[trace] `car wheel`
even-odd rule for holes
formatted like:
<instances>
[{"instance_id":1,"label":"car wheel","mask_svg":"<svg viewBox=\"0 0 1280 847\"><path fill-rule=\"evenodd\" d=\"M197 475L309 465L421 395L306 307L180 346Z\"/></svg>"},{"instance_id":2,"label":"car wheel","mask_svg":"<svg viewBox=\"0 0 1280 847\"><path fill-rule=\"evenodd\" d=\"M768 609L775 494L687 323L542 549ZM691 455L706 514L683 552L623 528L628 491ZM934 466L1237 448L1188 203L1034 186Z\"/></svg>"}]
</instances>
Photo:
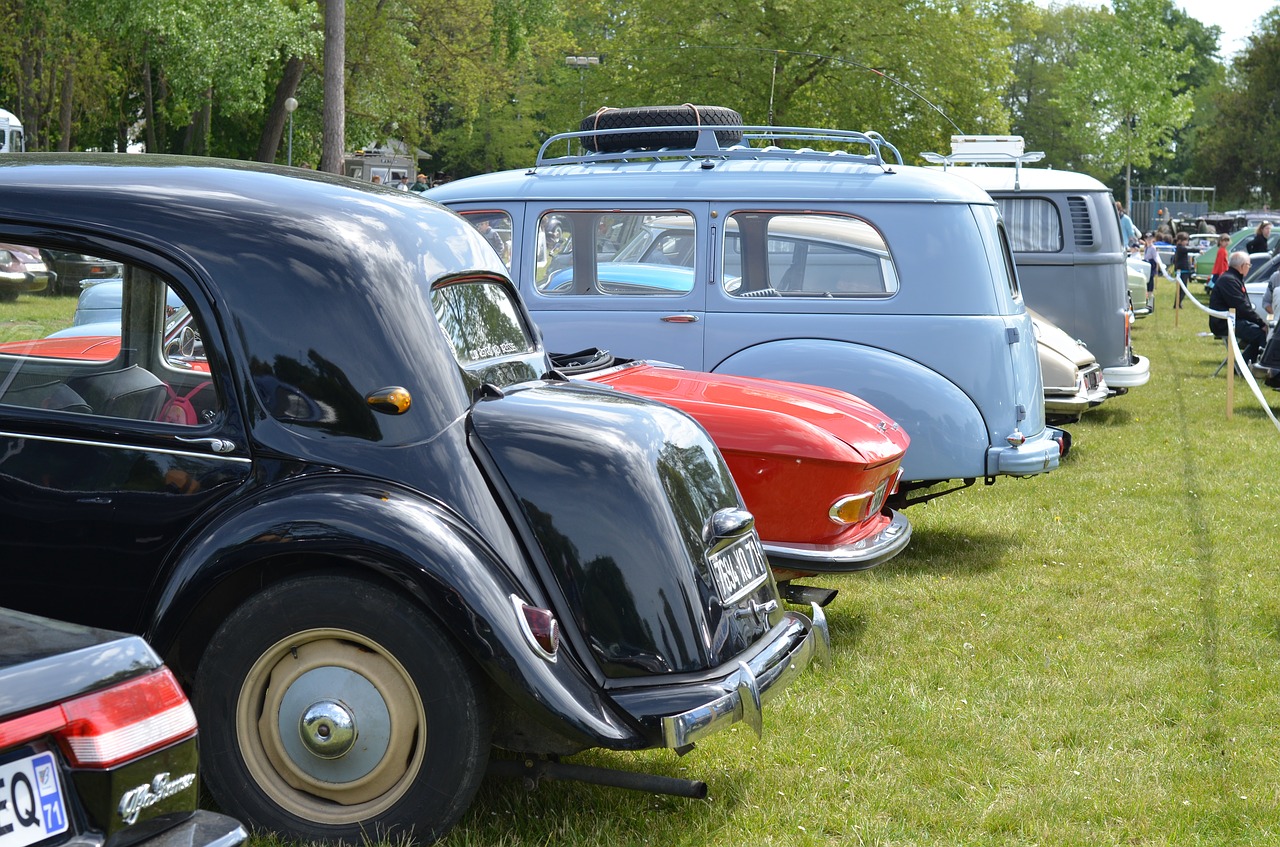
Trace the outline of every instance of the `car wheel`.
<instances>
[{"instance_id":1,"label":"car wheel","mask_svg":"<svg viewBox=\"0 0 1280 847\"><path fill-rule=\"evenodd\" d=\"M586 117L580 122L580 131L589 132L594 130L675 126L742 126L742 118L738 112L724 107L683 105L608 109ZM598 152L615 152L638 148L693 147L697 140L697 134L692 132L641 132L585 137L580 140L585 148ZM741 129L717 130L716 136L721 147L735 144L742 140Z\"/></svg>"},{"instance_id":2,"label":"car wheel","mask_svg":"<svg viewBox=\"0 0 1280 847\"><path fill-rule=\"evenodd\" d=\"M364 580L338 576L307 576L268 587L244 602L219 628L200 663L195 684L195 702L201 730L202 764L208 786L223 809L256 827L301 840L360 842L407 834L431 843L452 828L468 806L485 771L491 728L474 669L439 625L401 596Z\"/></svg>"},{"instance_id":3,"label":"car wheel","mask_svg":"<svg viewBox=\"0 0 1280 847\"><path fill-rule=\"evenodd\" d=\"M18 292L13 290L4 290L0 289L0 302L12 302L17 300L18 296Z\"/></svg>"}]
</instances>

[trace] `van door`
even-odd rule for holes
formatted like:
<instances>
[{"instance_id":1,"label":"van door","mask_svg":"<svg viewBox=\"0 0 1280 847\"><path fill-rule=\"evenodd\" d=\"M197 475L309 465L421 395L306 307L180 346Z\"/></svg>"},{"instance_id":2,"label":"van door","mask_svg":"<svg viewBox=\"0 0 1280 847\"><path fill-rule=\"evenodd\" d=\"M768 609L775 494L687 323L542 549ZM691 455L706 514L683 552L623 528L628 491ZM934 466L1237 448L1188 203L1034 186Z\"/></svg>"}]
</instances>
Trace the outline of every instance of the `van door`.
<instances>
[{"instance_id":1,"label":"van door","mask_svg":"<svg viewBox=\"0 0 1280 847\"><path fill-rule=\"evenodd\" d=\"M709 265L705 231L707 204L666 207L589 208L564 204L535 206L529 203L522 225L526 243L546 242L545 259L535 262L537 251L527 250L515 272L526 304L542 331L548 352L570 352L598 346L622 357L658 359L693 369L702 368L705 297Z\"/></svg>"}]
</instances>

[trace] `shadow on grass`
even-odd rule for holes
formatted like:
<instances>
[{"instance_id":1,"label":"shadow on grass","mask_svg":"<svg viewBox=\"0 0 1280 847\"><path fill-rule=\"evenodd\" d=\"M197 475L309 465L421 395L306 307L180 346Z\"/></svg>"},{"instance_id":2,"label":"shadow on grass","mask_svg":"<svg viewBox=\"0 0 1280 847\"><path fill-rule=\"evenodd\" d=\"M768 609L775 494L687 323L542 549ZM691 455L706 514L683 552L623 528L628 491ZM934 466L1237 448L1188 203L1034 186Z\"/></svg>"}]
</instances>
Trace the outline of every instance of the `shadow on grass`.
<instances>
[{"instance_id":1,"label":"shadow on grass","mask_svg":"<svg viewBox=\"0 0 1280 847\"><path fill-rule=\"evenodd\" d=\"M669 831L683 820L695 829L701 828L692 816L723 814L713 810L713 799L703 800L591 784L570 780L546 779L533 786L521 779L500 777L487 774L459 827L440 844L497 847L508 844L609 843L636 843L643 838L645 825L657 831ZM733 805L742 790L737 784L748 779L714 767L710 757L688 756L613 753L595 750L563 759L566 763L688 779L703 779L708 783L716 806Z\"/></svg>"},{"instance_id":2,"label":"shadow on grass","mask_svg":"<svg viewBox=\"0 0 1280 847\"><path fill-rule=\"evenodd\" d=\"M961 577L986 573L1002 566L1008 550L1018 543L1014 533L931 529L914 533L907 549L895 558L867 572L871 579L892 579L923 574L944 574Z\"/></svg>"},{"instance_id":3,"label":"shadow on grass","mask_svg":"<svg viewBox=\"0 0 1280 847\"><path fill-rule=\"evenodd\" d=\"M1127 425L1133 418L1133 414L1128 408L1116 404L1117 398L1122 404L1124 399L1113 397L1099 407L1087 413L1082 420L1086 425L1100 424L1106 426L1120 426ZM1079 423L1064 425L1067 430L1072 431L1073 426L1079 426ZM1066 460L1070 461L1073 455L1069 453Z\"/></svg>"}]
</instances>

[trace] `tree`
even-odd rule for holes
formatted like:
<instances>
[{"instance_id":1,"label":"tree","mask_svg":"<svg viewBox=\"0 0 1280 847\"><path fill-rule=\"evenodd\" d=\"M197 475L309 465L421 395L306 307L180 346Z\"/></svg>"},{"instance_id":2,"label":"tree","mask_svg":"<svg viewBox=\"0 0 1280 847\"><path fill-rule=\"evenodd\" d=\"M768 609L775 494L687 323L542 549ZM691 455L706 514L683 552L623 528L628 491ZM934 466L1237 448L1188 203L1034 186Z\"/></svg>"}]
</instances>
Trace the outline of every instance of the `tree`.
<instances>
[{"instance_id":1,"label":"tree","mask_svg":"<svg viewBox=\"0 0 1280 847\"><path fill-rule=\"evenodd\" d=\"M880 131L912 162L918 152L943 148L952 132L1004 132L1009 119L998 95L1009 77L1008 37L985 3L959 3L936 0L869 0L853 4L837 0L810 0L802 3L770 0L748 5L731 0L634 0L625 7L608 7L607 43L597 48L610 56L600 75L601 105L620 106L690 102L729 106L738 109L749 123L814 124Z\"/></svg>"},{"instance_id":2,"label":"tree","mask_svg":"<svg viewBox=\"0 0 1280 847\"><path fill-rule=\"evenodd\" d=\"M346 27L345 0L325 0L324 43L324 87L321 161L318 169L332 173L342 173L345 138L345 31Z\"/></svg>"},{"instance_id":3,"label":"tree","mask_svg":"<svg viewBox=\"0 0 1280 847\"><path fill-rule=\"evenodd\" d=\"M1091 144L1083 159L1086 170L1106 180L1116 173L1125 173L1126 197L1129 193L1129 169L1149 167L1155 160L1171 156L1173 135L1190 121L1194 97L1180 80L1190 71L1195 61L1189 50L1185 15L1174 16L1173 0L1114 0L1114 12L1103 8L1090 10L1078 33L1074 60L1063 77L1060 100L1073 120L1075 131L1085 133Z\"/></svg>"}]
</instances>

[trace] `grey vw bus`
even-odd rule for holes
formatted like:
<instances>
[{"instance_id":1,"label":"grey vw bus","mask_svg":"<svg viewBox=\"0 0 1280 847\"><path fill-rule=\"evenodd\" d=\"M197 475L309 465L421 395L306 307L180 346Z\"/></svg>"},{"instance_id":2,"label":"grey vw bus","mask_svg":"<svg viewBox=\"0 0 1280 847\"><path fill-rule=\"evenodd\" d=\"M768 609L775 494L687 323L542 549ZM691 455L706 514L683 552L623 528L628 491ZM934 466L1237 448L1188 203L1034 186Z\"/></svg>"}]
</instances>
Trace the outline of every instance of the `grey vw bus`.
<instances>
[{"instance_id":1,"label":"grey vw bus","mask_svg":"<svg viewBox=\"0 0 1280 847\"><path fill-rule=\"evenodd\" d=\"M1032 323L1022 300L1003 224L994 201L963 179L903 164L898 151L874 133L802 128L744 126L736 112L716 107L685 106L614 110L587 119L583 131L557 135L544 144L533 167L458 180L424 193L471 218L496 220L495 230L510 225L511 272L553 351L606 345L617 355L665 360L688 368L828 386L857 394L896 420L912 436L896 507L1004 475L1028 476L1055 469L1066 442L1062 431L1045 425L1043 390Z\"/></svg>"}]
</instances>

